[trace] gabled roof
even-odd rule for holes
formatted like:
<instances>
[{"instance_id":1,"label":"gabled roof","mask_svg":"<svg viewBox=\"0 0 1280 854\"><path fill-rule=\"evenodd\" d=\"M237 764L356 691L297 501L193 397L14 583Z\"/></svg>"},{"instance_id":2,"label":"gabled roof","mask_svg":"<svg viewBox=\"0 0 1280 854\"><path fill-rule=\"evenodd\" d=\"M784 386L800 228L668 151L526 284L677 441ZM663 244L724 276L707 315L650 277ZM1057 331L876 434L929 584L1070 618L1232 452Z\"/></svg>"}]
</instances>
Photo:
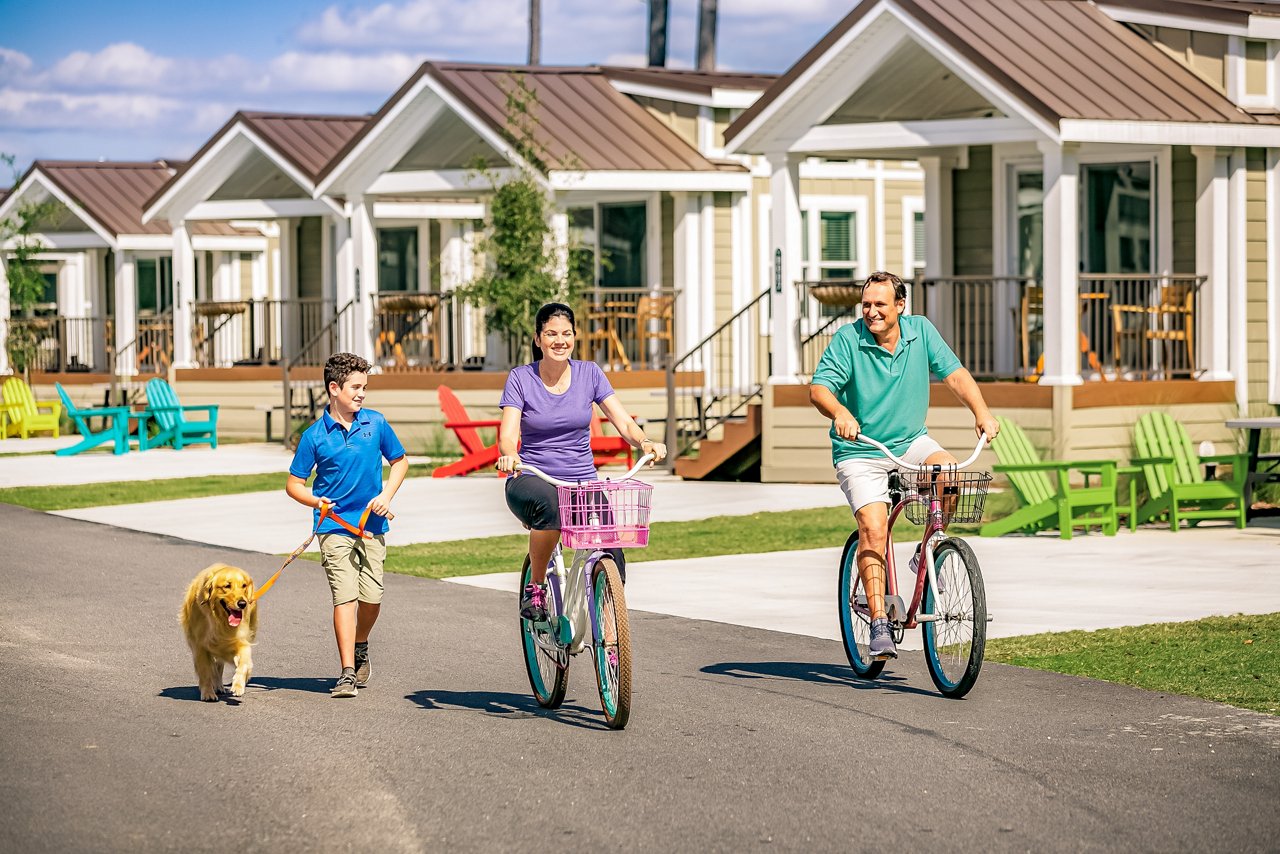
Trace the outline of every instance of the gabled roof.
<instances>
[{"instance_id":1,"label":"gabled roof","mask_svg":"<svg viewBox=\"0 0 1280 854\"><path fill-rule=\"evenodd\" d=\"M161 196L221 140L239 125L253 132L278 155L293 166L313 184L330 161L371 120L367 116L298 114L239 111L202 146L200 150L147 198L144 209L150 209Z\"/></svg>"},{"instance_id":2,"label":"gabled roof","mask_svg":"<svg viewBox=\"0 0 1280 854\"><path fill-rule=\"evenodd\" d=\"M611 86L607 74L597 67L515 66L428 61L388 100L363 129L352 138L321 173L321 180L341 163L424 78L453 98L489 131L507 138L506 102L513 76L521 77L537 97L535 137L550 159L574 171L723 171L726 166L711 161L637 103Z\"/></svg>"},{"instance_id":3,"label":"gabled roof","mask_svg":"<svg viewBox=\"0 0 1280 854\"><path fill-rule=\"evenodd\" d=\"M1056 125L1062 119L1251 124L1266 122L1240 109L1220 91L1128 27L1106 16L1089 0L896 0L895 6L1038 115ZM794 84L799 77L877 6L883 7L880 0L863 0L728 128L725 137L734 138Z\"/></svg>"},{"instance_id":4,"label":"gabled roof","mask_svg":"<svg viewBox=\"0 0 1280 854\"><path fill-rule=\"evenodd\" d=\"M776 74L750 72L704 71L655 67L598 66L609 79L649 84L664 88L684 90L701 94L710 94L717 89L730 89L764 91L778 78Z\"/></svg>"},{"instance_id":5,"label":"gabled roof","mask_svg":"<svg viewBox=\"0 0 1280 854\"><path fill-rule=\"evenodd\" d=\"M106 232L115 235L169 235L172 230L168 222L157 220L144 224L142 220L143 204L174 174L172 161L120 162L41 161L34 162L15 188L21 187L36 173L63 194ZM192 224L193 234L236 235L245 233L224 223L202 222Z\"/></svg>"}]
</instances>

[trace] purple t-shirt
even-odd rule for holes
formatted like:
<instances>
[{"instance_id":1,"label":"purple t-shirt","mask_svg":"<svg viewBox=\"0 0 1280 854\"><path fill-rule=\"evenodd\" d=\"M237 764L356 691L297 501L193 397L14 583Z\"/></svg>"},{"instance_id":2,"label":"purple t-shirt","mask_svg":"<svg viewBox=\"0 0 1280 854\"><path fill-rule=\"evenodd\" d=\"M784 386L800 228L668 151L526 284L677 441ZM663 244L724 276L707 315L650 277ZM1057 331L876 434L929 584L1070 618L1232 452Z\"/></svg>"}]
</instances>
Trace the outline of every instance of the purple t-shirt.
<instances>
[{"instance_id":1,"label":"purple t-shirt","mask_svg":"<svg viewBox=\"0 0 1280 854\"><path fill-rule=\"evenodd\" d=\"M593 481L598 478L590 446L590 427L593 414L592 403L599 404L615 393L602 370L596 362L570 360L570 387L560 395L551 393L540 379L538 362L522 365L510 371L500 402L500 407L513 407L521 411L521 434L520 459L535 466L550 476L569 481Z\"/></svg>"}]
</instances>

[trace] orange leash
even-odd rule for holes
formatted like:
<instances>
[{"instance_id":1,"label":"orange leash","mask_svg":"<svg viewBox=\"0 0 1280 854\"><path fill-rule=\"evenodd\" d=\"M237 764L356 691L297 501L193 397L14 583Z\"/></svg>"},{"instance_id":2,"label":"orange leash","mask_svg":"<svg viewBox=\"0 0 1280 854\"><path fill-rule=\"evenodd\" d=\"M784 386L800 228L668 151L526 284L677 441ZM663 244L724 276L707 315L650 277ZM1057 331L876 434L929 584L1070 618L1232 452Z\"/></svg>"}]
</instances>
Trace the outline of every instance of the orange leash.
<instances>
[{"instance_id":1,"label":"orange leash","mask_svg":"<svg viewBox=\"0 0 1280 854\"><path fill-rule=\"evenodd\" d=\"M326 518L330 517L346 530L358 538L371 539L374 535L364 530L372 508L366 507L361 516L358 529L333 512L333 503L326 502L320 507L321 512L310 536L297 548L293 551L270 579L257 589L254 598L255 602L263 597L271 588L286 567L304 553L317 535L319 528ZM394 519L394 514L388 513L386 517L389 521Z\"/></svg>"}]
</instances>

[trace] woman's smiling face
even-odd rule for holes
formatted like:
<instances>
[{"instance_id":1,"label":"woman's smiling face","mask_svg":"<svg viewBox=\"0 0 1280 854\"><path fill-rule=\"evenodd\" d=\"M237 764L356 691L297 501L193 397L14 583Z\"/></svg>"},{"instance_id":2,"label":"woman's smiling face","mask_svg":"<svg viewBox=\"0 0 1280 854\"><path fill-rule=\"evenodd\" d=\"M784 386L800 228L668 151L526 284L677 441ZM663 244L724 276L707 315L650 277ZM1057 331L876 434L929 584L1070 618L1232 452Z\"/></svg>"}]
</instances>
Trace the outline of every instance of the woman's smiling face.
<instances>
[{"instance_id":1,"label":"woman's smiling face","mask_svg":"<svg viewBox=\"0 0 1280 854\"><path fill-rule=\"evenodd\" d=\"M557 315L548 319L538 335L538 345L543 353L543 358L553 361L566 361L570 358L575 340L575 332L572 325L566 317Z\"/></svg>"}]
</instances>

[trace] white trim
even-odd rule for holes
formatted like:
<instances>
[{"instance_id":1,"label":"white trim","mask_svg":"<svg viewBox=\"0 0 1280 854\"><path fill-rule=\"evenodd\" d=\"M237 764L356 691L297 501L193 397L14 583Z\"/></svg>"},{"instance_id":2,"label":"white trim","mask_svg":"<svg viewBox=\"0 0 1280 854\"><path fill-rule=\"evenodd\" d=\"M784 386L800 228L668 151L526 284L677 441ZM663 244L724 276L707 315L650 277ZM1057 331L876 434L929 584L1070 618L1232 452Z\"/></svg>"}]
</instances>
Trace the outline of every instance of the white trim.
<instances>
[{"instance_id":1,"label":"white trim","mask_svg":"<svg viewBox=\"0 0 1280 854\"><path fill-rule=\"evenodd\" d=\"M107 247L111 245L105 241L96 232L59 232L52 234L37 233L31 235L31 239L47 249L58 250L82 250L94 248ZM4 250L14 250L17 246L17 242L11 238L0 245Z\"/></svg>"},{"instance_id":2,"label":"white trim","mask_svg":"<svg viewBox=\"0 0 1280 854\"><path fill-rule=\"evenodd\" d=\"M1230 273L1229 258L1231 234L1229 230L1229 163L1225 150L1206 146L1194 148L1192 152L1196 159L1196 274L1207 277L1198 297L1197 335L1200 362L1205 370L1199 378L1203 381L1224 381L1233 379L1229 363L1229 313L1230 303L1229 280Z\"/></svg>"},{"instance_id":3,"label":"white trim","mask_svg":"<svg viewBox=\"0 0 1280 854\"><path fill-rule=\"evenodd\" d=\"M483 219L486 215L486 205L481 202L402 202L374 201L374 215L377 220Z\"/></svg>"},{"instance_id":4,"label":"white trim","mask_svg":"<svg viewBox=\"0 0 1280 854\"><path fill-rule=\"evenodd\" d=\"M800 175L802 179L847 179L858 180L874 178L878 171L868 159L858 158L846 161L832 161L817 157L805 158L800 165ZM915 161L907 161L894 168L883 168L883 176L888 181L923 181L924 173ZM771 174L766 160L760 158L754 165L752 171L753 177L768 178Z\"/></svg>"},{"instance_id":5,"label":"white trim","mask_svg":"<svg viewBox=\"0 0 1280 854\"><path fill-rule=\"evenodd\" d=\"M1160 27L1164 27L1240 36L1249 35L1254 19L1251 15L1249 27L1236 25L1199 17L1133 9L1100 2L1098 6L1099 11L1118 22Z\"/></svg>"},{"instance_id":6,"label":"white trim","mask_svg":"<svg viewBox=\"0 0 1280 854\"><path fill-rule=\"evenodd\" d=\"M699 233L700 248L699 253L700 268L698 277L701 293L700 323L696 329L695 341L699 341L717 328L716 308L717 283L716 252L716 228L718 214L714 194L706 192L690 196L697 199L700 208Z\"/></svg>"},{"instance_id":7,"label":"white trim","mask_svg":"<svg viewBox=\"0 0 1280 854\"><path fill-rule=\"evenodd\" d=\"M560 192L568 191L709 192L721 191L734 192L749 192L751 188L751 174L745 171L705 172L647 171L616 170L583 172L552 171L549 178L551 189Z\"/></svg>"},{"instance_id":8,"label":"white trim","mask_svg":"<svg viewBox=\"0 0 1280 854\"><path fill-rule=\"evenodd\" d=\"M259 252L264 251L268 244L267 239L261 236L245 235L207 235L197 234L192 236L193 248L198 251L208 251L212 250L238 252Z\"/></svg>"},{"instance_id":9,"label":"white trim","mask_svg":"<svg viewBox=\"0 0 1280 854\"><path fill-rule=\"evenodd\" d=\"M1247 266L1248 262L1247 243L1247 158L1244 148L1238 148L1231 152L1228 169L1228 236L1229 240L1228 259L1229 280L1227 285L1229 342L1229 365L1235 379L1236 400L1242 414L1248 413L1248 287Z\"/></svg>"},{"instance_id":10,"label":"white trim","mask_svg":"<svg viewBox=\"0 0 1280 854\"><path fill-rule=\"evenodd\" d=\"M36 184L48 194L62 204L95 233L110 247L115 247L116 236L111 233L98 221L58 188L50 178L42 173L41 169L36 169L28 176L27 180L11 190L0 205L0 219L9 216L20 198L30 191L32 183Z\"/></svg>"},{"instance_id":11,"label":"white trim","mask_svg":"<svg viewBox=\"0 0 1280 854\"><path fill-rule=\"evenodd\" d=\"M236 219L253 220L313 216L327 216L335 211L329 203L309 198L299 199L255 199L204 201L193 206L183 218L187 221L211 220L226 221Z\"/></svg>"},{"instance_id":12,"label":"white trim","mask_svg":"<svg viewBox=\"0 0 1280 854\"><path fill-rule=\"evenodd\" d=\"M798 153L918 148L931 148L955 145L986 144L1009 142L1034 142L1046 136L1020 117L995 118L877 122L813 126L793 143L789 150Z\"/></svg>"},{"instance_id":13,"label":"white trim","mask_svg":"<svg viewBox=\"0 0 1280 854\"><path fill-rule=\"evenodd\" d=\"M763 93L763 89L757 90L713 87L710 95L678 88L611 78L606 72L605 77L615 90L629 96L651 98L714 108L745 109L751 106Z\"/></svg>"},{"instance_id":14,"label":"white trim","mask_svg":"<svg viewBox=\"0 0 1280 854\"><path fill-rule=\"evenodd\" d=\"M1280 230L1280 151L1270 148L1266 153L1266 308L1268 367L1267 401L1272 404L1280 404Z\"/></svg>"},{"instance_id":15,"label":"white trim","mask_svg":"<svg viewBox=\"0 0 1280 854\"><path fill-rule=\"evenodd\" d=\"M757 90L745 89L717 88L712 89L712 107L719 108L742 110L748 108L756 102L763 93L764 89Z\"/></svg>"},{"instance_id":16,"label":"white trim","mask_svg":"<svg viewBox=\"0 0 1280 854\"><path fill-rule=\"evenodd\" d=\"M486 179L471 170L457 169L441 170L423 170L384 172L372 181L366 191L366 195L393 195L401 193L457 192L479 193L487 192L491 189ZM516 170L508 168L493 170L493 176L499 183L518 176Z\"/></svg>"},{"instance_id":17,"label":"white trim","mask_svg":"<svg viewBox=\"0 0 1280 854\"><path fill-rule=\"evenodd\" d=\"M902 276L914 278L914 272L916 268L914 253L914 217L916 213L924 214L925 207L923 195L903 195L900 200L902 209ZM924 258L920 258L920 268L924 269Z\"/></svg>"},{"instance_id":18,"label":"white trim","mask_svg":"<svg viewBox=\"0 0 1280 854\"><path fill-rule=\"evenodd\" d=\"M118 240L117 250L150 251L172 251L174 244L174 238L170 235L135 235L121 236Z\"/></svg>"},{"instance_id":19,"label":"white trim","mask_svg":"<svg viewBox=\"0 0 1280 854\"><path fill-rule=\"evenodd\" d=\"M1226 146L1261 147L1280 147L1280 125L1270 124L1167 122L1145 122L1118 120L1063 119L1060 124L1062 141L1089 143Z\"/></svg>"},{"instance_id":20,"label":"white trim","mask_svg":"<svg viewBox=\"0 0 1280 854\"><path fill-rule=\"evenodd\" d=\"M866 195L822 195L805 193L800 196L800 210L808 215L808 261L800 261L799 266L805 279L812 281L821 278L821 267L850 266L854 268L854 279L863 278L869 272L873 259L869 237L870 201ZM852 245L856 259L848 263L834 262L821 262L820 257L821 242L820 227L820 214L825 213L846 213L854 213L854 230L851 235Z\"/></svg>"}]
</instances>

